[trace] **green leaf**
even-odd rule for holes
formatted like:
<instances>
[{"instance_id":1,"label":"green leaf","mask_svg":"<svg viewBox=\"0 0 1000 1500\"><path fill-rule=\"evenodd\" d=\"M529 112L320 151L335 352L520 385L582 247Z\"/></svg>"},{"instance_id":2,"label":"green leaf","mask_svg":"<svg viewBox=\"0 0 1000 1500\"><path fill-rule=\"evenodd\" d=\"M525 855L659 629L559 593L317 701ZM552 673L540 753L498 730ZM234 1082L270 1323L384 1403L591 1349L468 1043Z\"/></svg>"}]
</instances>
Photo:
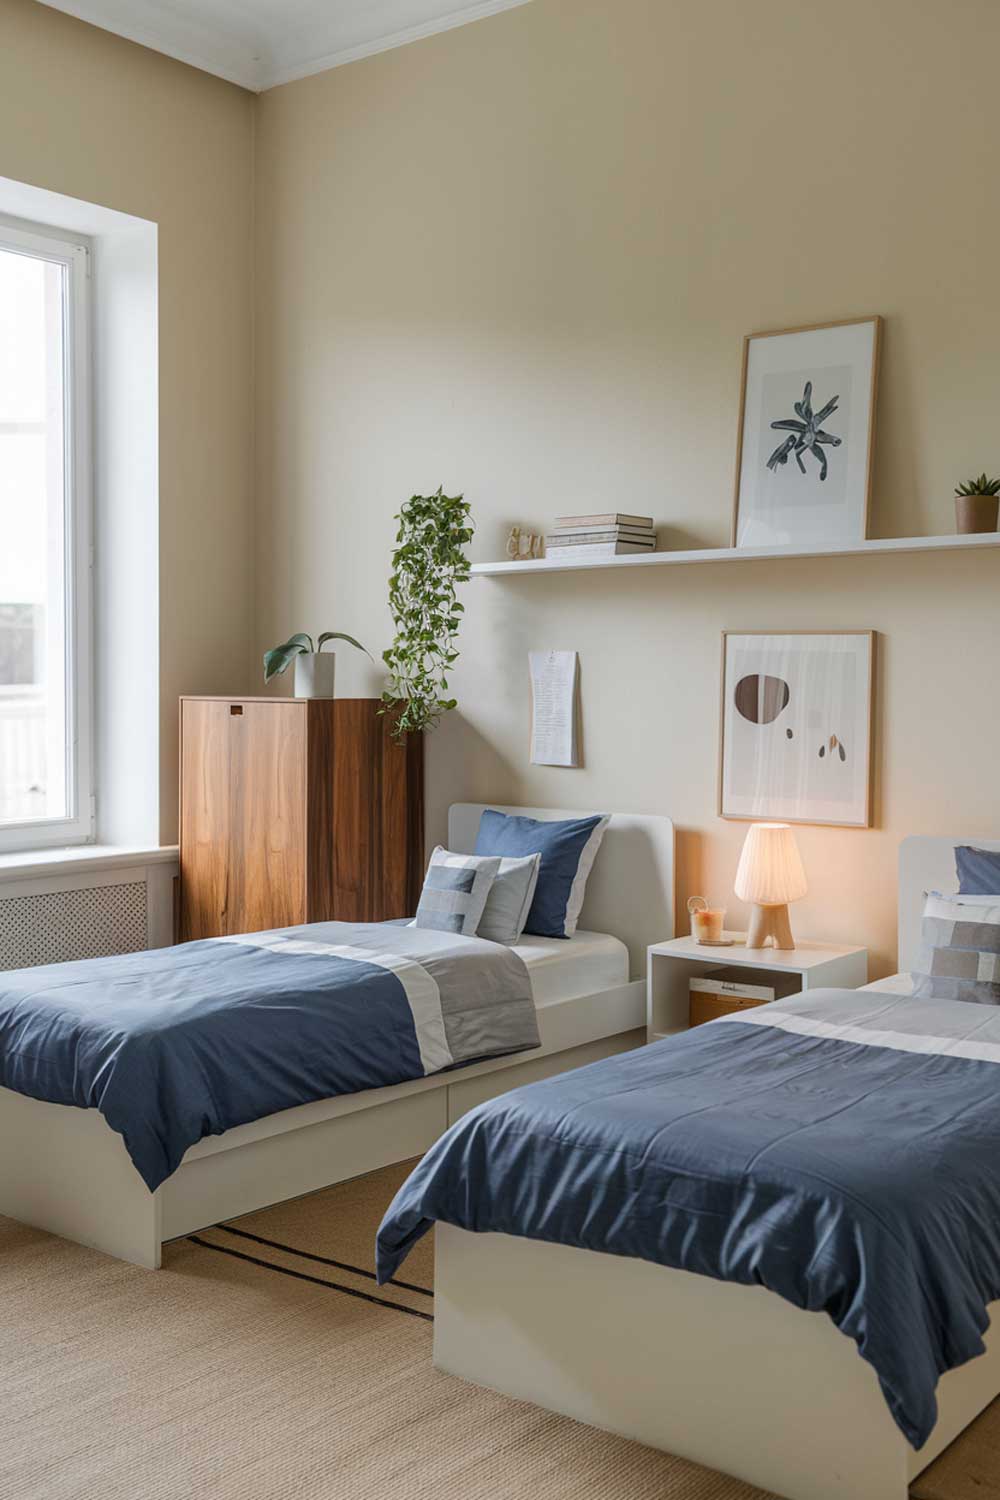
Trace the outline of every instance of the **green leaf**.
<instances>
[{"instance_id":1,"label":"green leaf","mask_svg":"<svg viewBox=\"0 0 1000 1500\"><path fill-rule=\"evenodd\" d=\"M265 652L263 659L265 684L275 676L284 673L296 655L303 653L305 649L299 642L289 642Z\"/></svg>"},{"instance_id":2,"label":"green leaf","mask_svg":"<svg viewBox=\"0 0 1000 1500\"><path fill-rule=\"evenodd\" d=\"M286 646L299 645L304 652L313 653L314 649L312 638L308 634L302 633L296 633L288 638L288 640L284 643Z\"/></svg>"},{"instance_id":3,"label":"green leaf","mask_svg":"<svg viewBox=\"0 0 1000 1500\"><path fill-rule=\"evenodd\" d=\"M324 644L331 640L343 640L367 654L370 660L374 661L367 649L358 640L346 633L335 631L325 631L318 637L317 651L321 651Z\"/></svg>"}]
</instances>

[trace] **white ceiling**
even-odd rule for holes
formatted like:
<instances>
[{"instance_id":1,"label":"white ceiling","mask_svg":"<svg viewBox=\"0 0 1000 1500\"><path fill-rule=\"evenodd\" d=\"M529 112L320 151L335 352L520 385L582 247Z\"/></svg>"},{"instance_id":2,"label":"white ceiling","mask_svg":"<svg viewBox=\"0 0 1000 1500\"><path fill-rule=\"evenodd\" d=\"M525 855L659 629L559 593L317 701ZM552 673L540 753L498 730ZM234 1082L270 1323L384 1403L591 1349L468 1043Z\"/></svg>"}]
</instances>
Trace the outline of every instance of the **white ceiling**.
<instances>
[{"instance_id":1,"label":"white ceiling","mask_svg":"<svg viewBox=\"0 0 1000 1500\"><path fill-rule=\"evenodd\" d=\"M523 4L528 0L42 0L54 8L256 91L321 71Z\"/></svg>"}]
</instances>

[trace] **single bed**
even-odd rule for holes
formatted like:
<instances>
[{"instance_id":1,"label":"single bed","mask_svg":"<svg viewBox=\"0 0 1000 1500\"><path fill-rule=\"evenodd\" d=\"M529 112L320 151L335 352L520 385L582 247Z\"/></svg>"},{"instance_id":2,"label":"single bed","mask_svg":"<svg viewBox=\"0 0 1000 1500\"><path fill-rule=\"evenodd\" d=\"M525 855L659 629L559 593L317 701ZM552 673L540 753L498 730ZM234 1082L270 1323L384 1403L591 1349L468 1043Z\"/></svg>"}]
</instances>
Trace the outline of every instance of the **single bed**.
<instances>
[{"instance_id":1,"label":"single bed","mask_svg":"<svg viewBox=\"0 0 1000 1500\"><path fill-rule=\"evenodd\" d=\"M435 1363L446 1371L709 1465L795 1500L905 1500L909 1483L1000 1391L1000 1342L986 1326L1000 1279L996 1235L980 1229L1000 1219L1000 1114L993 1102L1000 1052L1000 1016L994 1007L914 1000L899 980L862 991L829 991L753 1012L515 1095L466 1119L437 1146L401 1190L380 1232L380 1275L391 1274L429 1219L437 1219ZM916 968L924 891L954 891L954 840L913 839L902 845L900 861L900 972ZM467 1185L463 1208L451 1196L457 1168ZM739 1058L725 1039L739 1033Z\"/></svg>"},{"instance_id":2,"label":"single bed","mask_svg":"<svg viewBox=\"0 0 1000 1500\"><path fill-rule=\"evenodd\" d=\"M311 1100L203 1137L185 1151L181 1163L150 1191L126 1151L123 1140L95 1108L75 1108L0 1087L0 1212L148 1267L159 1266L162 1242L218 1222L421 1153L464 1111L506 1089L634 1047L643 1040L645 946L673 926L673 826L667 818L617 815L611 819L589 883L579 931L571 940L523 939L513 951L524 961L531 984L540 1045L395 1084ZM455 804L449 812L449 846L457 852L472 852L483 804ZM503 809L547 820L566 817L559 809Z\"/></svg>"}]
</instances>

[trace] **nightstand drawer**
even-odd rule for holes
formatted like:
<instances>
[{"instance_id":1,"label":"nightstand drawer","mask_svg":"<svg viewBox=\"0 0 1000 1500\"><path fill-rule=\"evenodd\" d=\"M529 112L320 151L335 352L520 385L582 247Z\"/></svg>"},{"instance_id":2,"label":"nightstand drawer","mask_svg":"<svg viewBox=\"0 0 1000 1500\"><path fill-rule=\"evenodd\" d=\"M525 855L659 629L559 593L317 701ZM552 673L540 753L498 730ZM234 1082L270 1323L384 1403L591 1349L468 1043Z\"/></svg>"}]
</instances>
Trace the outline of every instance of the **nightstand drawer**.
<instances>
[{"instance_id":1,"label":"nightstand drawer","mask_svg":"<svg viewBox=\"0 0 1000 1500\"><path fill-rule=\"evenodd\" d=\"M705 994L690 994L689 1026L693 1027L733 1013L760 1006L769 1002L762 1000Z\"/></svg>"}]
</instances>

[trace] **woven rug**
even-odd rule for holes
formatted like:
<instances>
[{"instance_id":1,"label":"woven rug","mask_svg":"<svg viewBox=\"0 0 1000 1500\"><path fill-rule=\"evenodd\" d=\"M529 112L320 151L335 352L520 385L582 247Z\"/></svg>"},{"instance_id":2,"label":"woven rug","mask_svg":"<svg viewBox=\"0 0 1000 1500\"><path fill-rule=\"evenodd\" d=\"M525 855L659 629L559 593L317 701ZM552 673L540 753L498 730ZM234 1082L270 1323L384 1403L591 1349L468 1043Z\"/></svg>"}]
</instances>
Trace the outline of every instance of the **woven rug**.
<instances>
[{"instance_id":1,"label":"woven rug","mask_svg":"<svg viewBox=\"0 0 1000 1500\"><path fill-rule=\"evenodd\" d=\"M380 1289L373 1283L372 1246L377 1221L407 1169L392 1168L194 1236L166 1248L163 1271L151 1274L3 1219L0 1225L0 1495L3 1500L362 1500L390 1495L403 1500L760 1500L763 1493L738 1481L439 1374L431 1365L432 1237L410 1255L399 1282ZM913 1487L914 1500L1000 1500L1000 1412L991 1408Z\"/></svg>"}]
</instances>

